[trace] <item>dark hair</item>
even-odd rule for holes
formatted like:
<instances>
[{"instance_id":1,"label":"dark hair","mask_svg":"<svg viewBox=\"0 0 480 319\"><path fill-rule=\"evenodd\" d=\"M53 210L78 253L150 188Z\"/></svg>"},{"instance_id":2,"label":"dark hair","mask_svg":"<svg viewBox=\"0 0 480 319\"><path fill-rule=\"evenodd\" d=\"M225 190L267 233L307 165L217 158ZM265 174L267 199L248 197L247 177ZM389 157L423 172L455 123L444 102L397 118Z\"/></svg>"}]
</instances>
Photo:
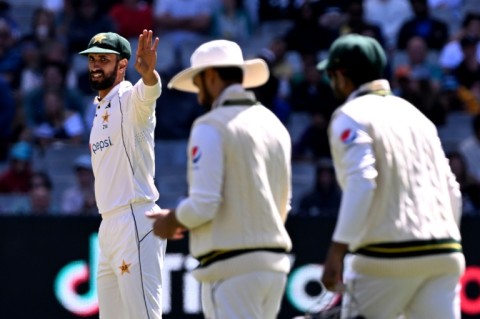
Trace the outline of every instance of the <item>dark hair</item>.
<instances>
[{"instance_id":1,"label":"dark hair","mask_svg":"<svg viewBox=\"0 0 480 319\"><path fill-rule=\"evenodd\" d=\"M462 37L460 40L460 45L462 49L472 46L476 46L476 45L479 41L479 39L475 37L467 35L467 36Z\"/></svg>"},{"instance_id":2,"label":"dark hair","mask_svg":"<svg viewBox=\"0 0 480 319\"><path fill-rule=\"evenodd\" d=\"M43 66L43 72L49 68L53 68L57 69L60 73L64 81L65 81L68 72L68 68L66 64L62 62L54 61L47 61Z\"/></svg>"},{"instance_id":3,"label":"dark hair","mask_svg":"<svg viewBox=\"0 0 480 319\"><path fill-rule=\"evenodd\" d=\"M30 186L31 188L41 186L45 187L49 190L52 190L53 185L50 177L46 172L42 171L38 171L33 174L30 179ZM35 185L34 186L33 181L35 178L40 178L41 182L40 181L41 185Z\"/></svg>"},{"instance_id":4,"label":"dark hair","mask_svg":"<svg viewBox=\"0 0 480 319\"><path fill-rule=\"evenodd\" d=\"M470 12L465 15L463 20L462 23L462 27L465 28L471 23L471 21L475 20L479 20L480 22L480 14L472 12Z\"/></svg>"},{"instance_id":5,"label":"dark hair","mask_svg":"<svg viewBox=\"0 0 480 319\"><path fill-rule=\"evenodd\" d=\"M243 71L241 68L237 67L223 67L219 68L214 68L218 73L219 77L225 82L240 83L240 85L243 81Z\"/></svg>"},{"instance_id":6,"label":"dark hair","mask_svg":"<svg viewBox=\"0 0 480 319\"><path fill-rule=\"evenodd\" d=\"M356 87L358 87L365 83L366 83L383 78L383 74L381 74L376 70L372 68L361 68L361 70L353 70L345 69L343 72L345 76L349 78Z\"/></svg>"}]
</instances>

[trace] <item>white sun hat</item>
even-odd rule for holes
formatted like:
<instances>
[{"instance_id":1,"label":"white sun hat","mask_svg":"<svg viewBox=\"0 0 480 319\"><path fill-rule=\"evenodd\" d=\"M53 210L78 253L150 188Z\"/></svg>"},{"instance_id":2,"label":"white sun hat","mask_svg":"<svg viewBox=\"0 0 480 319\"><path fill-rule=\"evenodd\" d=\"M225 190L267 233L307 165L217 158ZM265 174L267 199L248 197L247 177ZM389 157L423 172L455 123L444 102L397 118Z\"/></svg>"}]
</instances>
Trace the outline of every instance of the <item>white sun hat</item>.
<instances>
[{"instance_id":1,"label":"white sun hat","mask_svg":"<svg viewBox=\"0 0 480 319\"><path fill-rule=\"evenodd\" d=\"M244 60L241 48L234 42L226 40L214 40L203 44L196 49L193 53L190 60L192 66L175 75L168 84L168 88L194 93L198 93L198 89L193 83L194 76L209 67L232 67L237 66L243 69L244 74L243 85L246 88L250 88L257 87L266 83L269 77L269 70L265 61L261 59Z\"/></svg>"}]
</instances>

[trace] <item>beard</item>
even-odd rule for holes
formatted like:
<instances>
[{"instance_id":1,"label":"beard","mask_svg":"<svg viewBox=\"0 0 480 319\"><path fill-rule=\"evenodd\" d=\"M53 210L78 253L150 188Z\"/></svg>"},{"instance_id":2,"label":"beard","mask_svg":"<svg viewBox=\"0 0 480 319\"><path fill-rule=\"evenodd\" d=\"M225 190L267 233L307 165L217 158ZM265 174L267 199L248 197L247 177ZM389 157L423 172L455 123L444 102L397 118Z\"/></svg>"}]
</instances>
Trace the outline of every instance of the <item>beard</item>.
<instances>
[{"instance_id":1,"label":"beard","mask_svg":"<svg viewBox=\"0 0 480 319\"><path fill-rule=\"evenodd\" d=\"M118 68L118 60L115 65L114 69L111 73L107 74L106 74L102 71L98 71L94 73L101 73L103 77L103 80L98 81L93 79L91 74L95 72L90 72L89 80L91 88L96 91L104 90L109 88L112 87L116 80Z\"/></svg>"},{"instance_id":2,"label":"beard","mask_svg":"<svg viewBox=\"0 0 480 319\"><path fill-rule=\"evenodd\" d=\"M210 111L212 108L214 100L210 93L205 90L204 93L203 99L201 100L199 100L199 104L207 111Z\"/></svg>"}]
</instances>

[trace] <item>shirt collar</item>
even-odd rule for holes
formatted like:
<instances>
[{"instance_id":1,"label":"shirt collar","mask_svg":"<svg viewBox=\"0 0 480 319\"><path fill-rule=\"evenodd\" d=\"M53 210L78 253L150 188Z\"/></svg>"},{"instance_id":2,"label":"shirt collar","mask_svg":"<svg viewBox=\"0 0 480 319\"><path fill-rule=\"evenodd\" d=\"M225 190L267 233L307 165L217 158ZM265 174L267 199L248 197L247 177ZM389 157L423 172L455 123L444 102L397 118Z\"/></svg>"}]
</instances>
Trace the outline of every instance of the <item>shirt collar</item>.
<instances>
[{"instance_id":1,"label":"shirt collar","mask_svg":"<svg viewBox=\"0 0 480 319\"><path fill-rule=\"evenodd\" d=\"M389 92L391 91L390 86L388 80L382 79L378 79L380 80L375 80L371 82L366 83L362 85L356 90L352 92L349 96L347 100L347 102L352 100L359 96L366 94L378 92Z\"/></svg>"},{"instance_id":2,"label":"shirt collar","mask_svg":"<svg viewBox=\"0 0 480 319\"><path fill-rule=\"evenodd\" d=\"M119 83L111 89L107 95L106 95L101 101L97 95L94 100L94 104L97 105L104 101L111 101L116 94L120 91L124 91L128 88L132 86L132 84L128 81L122 81Z\"/></svg>"},{"instance_id":3,"label":"shirt collar","mask_svg":"<svg viewBox=\"0 0 480 319\"><path fill-rule=\"evenodd\" d=\"M212 110L217 108L221 106L226 100L247 99L249 99L255 101L256 99L254 93L250 91L246 91L244 87L240 84L233 84L224 89L222 93L220 95L214 102L212 108Z\"/></svg>"}]
</instances>

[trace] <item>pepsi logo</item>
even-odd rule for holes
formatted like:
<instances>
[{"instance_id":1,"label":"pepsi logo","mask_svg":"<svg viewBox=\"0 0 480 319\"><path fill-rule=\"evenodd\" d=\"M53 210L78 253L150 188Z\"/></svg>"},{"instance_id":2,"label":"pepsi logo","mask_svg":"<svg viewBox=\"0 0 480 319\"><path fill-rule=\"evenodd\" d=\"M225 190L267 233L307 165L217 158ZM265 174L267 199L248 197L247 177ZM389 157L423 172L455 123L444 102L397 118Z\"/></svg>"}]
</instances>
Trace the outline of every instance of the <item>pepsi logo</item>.
<instances>
[{"instance_id":1,"label":"pepsi logo","mask_svg":"<svg viewBox=\"0 0 480 319\"><path fill-rule=\"evenodd\" d=\"M194 146L191 151L191 157L192 161L194 164L198 162L200 160L201 156L202 155L200 150L198 146Z\"/></svg>"}]
</instances>

